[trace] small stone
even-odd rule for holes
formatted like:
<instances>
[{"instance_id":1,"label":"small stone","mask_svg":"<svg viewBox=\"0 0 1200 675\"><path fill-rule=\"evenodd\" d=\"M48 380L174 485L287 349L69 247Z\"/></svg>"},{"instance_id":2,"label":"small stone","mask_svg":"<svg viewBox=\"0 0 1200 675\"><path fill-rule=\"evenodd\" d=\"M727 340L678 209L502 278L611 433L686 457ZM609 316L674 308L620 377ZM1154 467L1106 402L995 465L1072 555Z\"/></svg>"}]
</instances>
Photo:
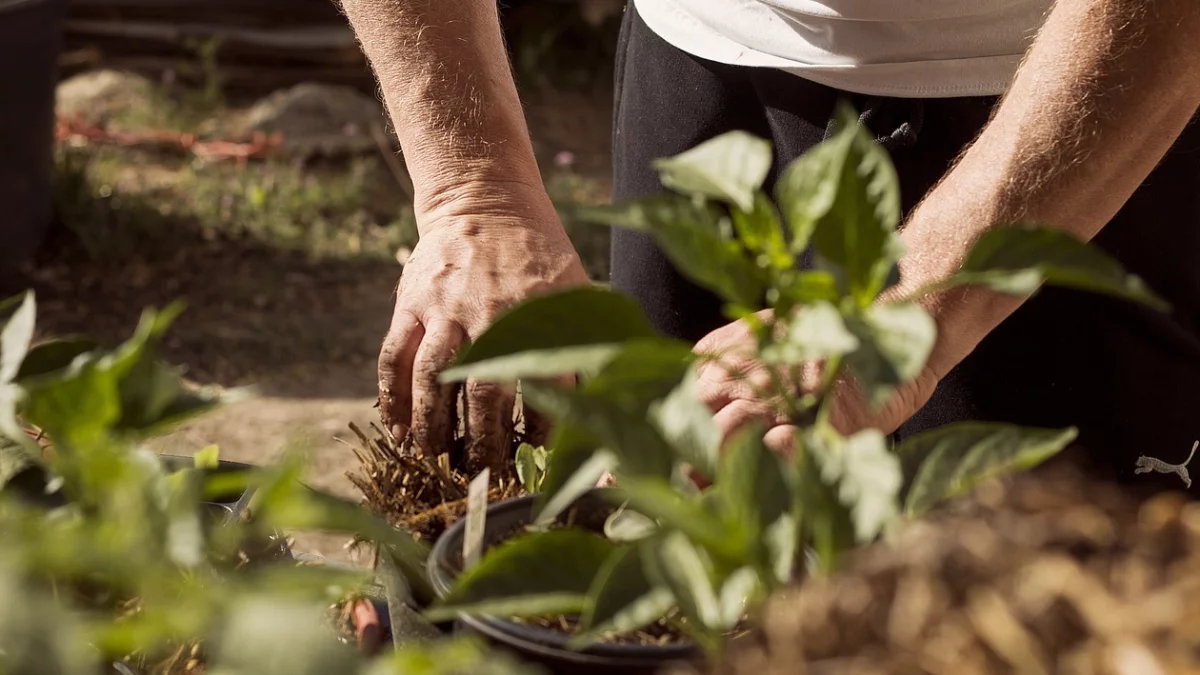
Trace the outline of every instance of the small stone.
<instances>
[{"instance_id":1,"label":"small stone","mask_svg":"<svg viewBox=\"0 0 1200 675\"><path fill-rule=\"evenodd\" d=\"M293 87L277 91L258 101L247 111L243 124L242 133L262 132L269 134L278 133L282 135L281 150L285 153L298 156L336 156L374 151L379 147L372 130L385 127L387 121L383 107L377 100L350 87L315 83L302 83Z\"/></svg>"},{"instance_id":2,"label":"small stone","mask_svg":"<svg viewBox=\"0 0 1200 675\"><path fill-rule=\"evenodd\" d=\"M1189 501L1186 495L1176 492L1164 492L1156 495L1147 500L1140 508L1138 514L1138 523L1140 528L1150 533L1156 533L1173 524L1179 523L1183 510Z\"/></svg>"},{"instance_id":3,"label":"small stone","mask_svg":"<svg viewBox=\"0 0 1200 675\"><path fill-rule=\"evenodd\" d=\"M122 115L132 112L143 112L153 106L154 87L150 80L137 74L116 70L105 69L81 73L65 80L58 85L56 92L56 112L69 119L76 118L86 123L105 124Z\"/></svg>"},{"instance_id":4,"label":"small stone","mask_svg":"<svg viewBox=\"0 0 1200 675\"><path fill-rule=\"evenodd\" d=\"M1113 646L1109 651L1106 671L1112 675L1165 675L1163 669L1153 654L1143 644L1127 642Z\"/></svg>"}]
</instances>

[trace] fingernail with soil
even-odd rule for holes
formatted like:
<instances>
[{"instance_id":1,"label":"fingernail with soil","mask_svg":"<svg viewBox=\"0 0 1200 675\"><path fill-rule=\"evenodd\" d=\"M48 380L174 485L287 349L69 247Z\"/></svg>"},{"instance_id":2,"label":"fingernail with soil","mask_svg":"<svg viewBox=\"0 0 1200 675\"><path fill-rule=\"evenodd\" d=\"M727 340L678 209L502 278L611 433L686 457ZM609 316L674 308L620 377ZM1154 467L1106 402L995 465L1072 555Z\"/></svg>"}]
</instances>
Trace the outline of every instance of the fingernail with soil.
<instances>
[{"instance_id":1,"label":"fingernail with soil","mask_svg":"<svg viewBox=\"0 0 1200 675\"><path fill-rule=\"evenodd\" d=\"M382 623L373 603L368 600L357 600L354 605L352 617L356 632L357 644L360 652L372 657L380 651L384 638Z\"/></svg>"},{"instance_id":2,"label":"fingernail with soil","mask_svg":"<svg viewBox=\"0 0 1200 675\"><path fill-rule=\"evenodd\" d=\"M402 425L396 424L391 427L391 432L394 438L398 440L403 440L407 432L407 431Z\"/></svg>"}]
</instances>

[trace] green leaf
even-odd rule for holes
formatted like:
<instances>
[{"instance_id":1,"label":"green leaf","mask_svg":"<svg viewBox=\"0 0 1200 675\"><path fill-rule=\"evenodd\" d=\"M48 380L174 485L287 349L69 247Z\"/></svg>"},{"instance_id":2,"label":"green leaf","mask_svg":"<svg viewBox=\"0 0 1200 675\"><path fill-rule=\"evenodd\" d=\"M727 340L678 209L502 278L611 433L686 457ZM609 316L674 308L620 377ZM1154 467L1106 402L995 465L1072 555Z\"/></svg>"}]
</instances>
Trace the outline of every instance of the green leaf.
<instances>
[{"instance_id":1,"label":"green leaf","mask_svg":"<svg viewBox=\"0 0 1200 675\"><path fill-rule=\"evenodd\" d=\"M394 563L409 581L413 595L420 603L432 600L433 592L426 575L426 563L429 553L428 548L409 534L380 519L353 502L305 487L300 481L304 464L296 453L288 453L267 473L258 478L254 497L250 509L260 524L282 530L332 531L358 535L375 543L382 555L391 555Z\"/></svg>"},{"instance_id":2,"label":"green leaf","mask_svg":"<svg viewBox=\"0 0 1200 675\"><path fill-rule=\"evenodd\" d=\"M679 192L704 196L727 202L746 212L754 209L754 193L762 184L771 166L772 154L770 142L743 131L731 131L710 139L674 157L656 160L652 165L659 171L664 185Z\"/></svg>"},{"instance_id":3,"label":"green leaf","mask_svg":"<svg viewBox=\"0 0 1200 675\"><path fill-rule=\"evenodd\" d=\"M767 344L761 351L762 360L767 363L786 365L798 365L812 361L851 353L859 347L860 341L848 328L840 312L831 304L822 301L801 308L786 319L786 331L780 340Z\"/></svg>"},{"instance_id":4,"label":"green leaf","mask_svg":"<svg viewBox=\"0 0 1200 675\"><path fill-rule=\"evenodd\" d=\"M527 443L521 443L518 448L515 455L515 467L518 478L522 486L528 491L532 491L531 488L535 483L538 472L534 456L535 447Z\"/></svg>"},{"instance_id":5,"label":"green leaf","mask_svg":"<svg viewBox=\"0 0 1200 675\"><path fill-rule=\"evenodd\" d=\"M830 213L837 199L842 180L843 167L847 164L850 148L850 137L843 133L834 136L818 144L794 160L785 169L781 175L776 187L777 198L791 231L793 252L800 253L808 247L818 223Z\"/></svg>"},{"instance_id":6,"label":"green leaf","mask_svg":"<svg viewBox=\"0 0 1200 675\"><path fill-rule=\"evenodd\" d=\"M31 452L22 442L6 437L0 438L0 494L14 493L24 499L37 499L44 490L48 478L39 457Z\"/></svg>"},{"instance_id":7,"label":"green leaf","mask_svg":"<svg viewBox=\"0 0 1200 675\"><path fill-rule=\"evenodd\" d=\"M1025 428L999 423L969 422L948 425L913 436L899 445L895 451L912 483L905 500L905 514L911 517L919 516L943 501L965 493L985 479L1034 467L1067 447L1077 436L1076 428L1056 429Z\"/></svg>"},{"instance_id":8,"label":"green leaf","mask_svg":"<svg viewBox=\"0 0 1200 675\"><path fill-rule=\"evenodd\" d=\"M383 588L391 628L392 644L399 646L428 641L442 637L441 631L421 615L416 609L417 603L412 594L411 585L391 556L380 556L376 564L375 579Z\"/></svg>"},{"instance_id":9,"label":"green leaf","mask_svg":"<svg viewBox=\"0 0 1200 675\"><path fill-rule=\"evenodd\" d=\"M701 500L684 497L665 479L629 477L622 477L618 487L612 490L611 498L618 503L627 503L628 507L659 522L663 530L677 530L685 534L712 553L725 560L740 560L742 553L740 543L747 540L748 536L741 523L733 523L722 518L707 508Z\"/></svg>"},{"instance_id":10,"label":"green leaf","mask_svg":"<svg viewBox=\"0 0 1200 675\"><path fill-rule=\"evenodd\" d=\"M761 302L766 288L765 273L745 254L741 245L721 236L720 211L711 205L700 203L676 194L662 194L614 205L579 209L577 214L580 219L648 233L654 236L667 256L682 275L712 291L727 301L745 306L755 306Z\"/></svg>"},{"instance_id":11,"label":"green leaf","mask_svg":"<svg viewBox=\"0 0 1200 675\"><path fill-rule=\"evenodd\" d=\"M654 585L647 576L644 555L650 548L645 545L626 545L613 552L598 573L589 592L589 601L580 623L582 633L568 644L573 648L579 648L592 642L601 635L608 633L628 633L655 622L667 614L675 606L675 599L668 588Z\"/></svg>"},{"instance_id":12,"label":"green leaf","mask_svg":"<svg viewBox=\"0 0 1200 675\"><path fill-rule=\"evenodd\" d=\"M822 484L836 487L838 503L850 510L856 539L860 542L872 541L897 519L899 508L898 499L903 479L899 459L889 452L886 439L882 433L874 429L863 430L849 437L842 437L830 427L813 428L806 445L819 471Z\"/></svg>"},{"instance_id":13,"label":"green leaf","mask_svg":"<svg viewBox=\"0 0 1200 675\"><path fill-rule=\"evenodd\" d=\"M1098 247L1080 240L1061 230L1022 224L991 230L977 240L960 272L938 288L967 284L978 284L997 291L1018 295L1030 295L1043 283L1106 294L1142 303L1161 311L1169 311L1169 304L1147 287L1142 279L1125 271L1117 260Z\"/></svg>"},{"instance_id":14,"label":"green leaf","mask_svg":"<svg viewBox=\"0 0 1200 675\"><path fill-rule=\"evenodd\" d=\"M241 601L225 622L216 643L215 662L209 671L215 675L245 675L251 673L288 673L292 675L318 675L355 672L358 661L355 651L331 638L323 606L298 601L253 597Z\"/></svg>"},{"instance_id":15,"label":"green leaf","mask_svg":"<svg viewBox=\"0 0 1200 675\"><path fill-rule=\"evenodd\" d=\"M656 586L661 585L669 588L684 615L699 626L712 630L722 630L723 611L712 581L710 566L690 539L681 531L666 531L651 550L654 554L648 559L647 571Z\"/></svg>"},{"instance_id":16,"label":"green leaf","mask_svg":"<svg viewBox=\"0 0 1200 675\"><path fill-rule=\"evenodd\" d=\"M133 367L143 360L155 358L159 341L183 310L184 306L182 302L174 302L160 311L149 309L144 310L132 337L116 349L110 356L106 357L106 367L111 368L119 378L125 377Z\"/></svg>"},{"instance_id":17,"label":"green leaf","mask_svg":"<svg viewBox=\"0 0 1200 675\"><path fill-rule=\"evenodd\" d=\"M721 611L721 629L730 630L737 626L749 608L757 604L764 594L765 588L759 575L753 567L747 566L736 570L726 578L721 587L719 599Z\"/></svg>"},{"instance_id":18,"label":"green leaf","mask_svg":"<svg viewBox=\"0 0 1200 675\"><path fill-rule=\"evenodd\" d=\"M0 433L15 445L0 462L0 487L19 473L28 469L45 469L40 447L24 430L17 414L17 410L25 395L24 391L17 385L9 383L0 383Z\"/></svg>"},{"instance_id":19,"label":"green leaf","mask_svg":"<svg viewBox=\"0 0 1200 675\"><path fill-rule=\"evenodd\" d=\"M19 371L14 379L19 382L27 378L36 377L67 368L76 358L98 348L98 344L88 338L73 337L48 341L32 347L26 354Z\"/></svg>"},{"instance_id":20,"label":"green leaf","mask_svg":"<svg viewBox=\"0 0 1200 675\"><path fill-rule=\"evenodd\" d=\"M731 215L735 231L743 246L760 257L763 263L778 270L785 270L793 268L795 264L795 258L788 246L777 208L763 192L754 192L754 209L748 212L736 208Z\"/></svg>"},{"instance_id":21,"label":"green leaf","mask_svg":"<svg viewBox=\"0 0 1200 675\"><path fill-rule=\"evenodd\" d=\"M134 430L147 429L156 425L184 392L182 380L182 368L169 366L156 358L152 348L147 348L133 364L120 382L119 388L121 395L121 417L117 424L117 428Z\"/></svg>"},{"instance_id":22,"label":"green leaf","mask_svg":"<svg viewBox=\"0 0 1200 675\"><path fill-rule=\"evenodd\" d=\"M618 457L622 474L657 476L669 476L673 462L673 451L657 430L641 415L628 411L604 396L585 391L526 383L523 393L532 406L557 422L576 426Z\"/></svg>"},{"instance_id":23,"label":"green leaf","mask_svg":"<svg viewBox=\"0 0 1200 675\"><path fill-rule=\"evenodd\" d=\"M833 203L818 221L813 231L812 242L821 258L838 266L845 277L849 293L861 308L870 306L884 287L894 265L902 255L902 247L895 231L900 219L900 203L898 181L894 168L885 150L874 141L848 106L842 105L837 113L841 129L828 142L838 149L822 153L825 171L839 170L837 191ZM826 199L823 177L816 192L821 199ZM837 161L839 153L844 155L844 161Z\"/></svg>"},{"instance_id":24,"label":"green leaf","mask_svg":"<svg viewBox=\"0 0 1200 675\"><path fill-rule=\"evenodd\" d=\"M763 546L766 553L768 566L779 583L786 583L792 580L796 557L801 542L797 525L797 518L794 512L788 512L778 518L767 526L763 538Z\"/></svg>"},{"instance_id":25,"label":"green leaf","mask_svg":"<svg viewBox=\"0 0 1200 675\"><path fill-rule=\"evenodd\" d=\"M837 279L830 272L822 270L789 270L780 273L775 283L774 294L779 297L768 297L769 304L786 312L790 311L793 305L805 305L816 302L837 303L840 299Z\"/></svg>"},{"instance_id":26,"label":"green leaf","mask_svg":"<svg viewBox=\"0 0 1200 675\"><path fill-rule=\"evenodd\" d=\"M527 351L494 358L446 369L439 377L441 382L456 382L471 379L486 381L512 381L528 378L548 378L565 374L572 374L602 367L621 350L622 344L612 343Z\"/></svg>"},{"instance_id":27,"label":"green leaf","mask_svg":"<svg viewBox=\"0 0 1200 675\"><path fill-rule=\"evenodd\" d=\"M485 554L481 560L457 579L447 595L426 612L427 619L437 621L451 619L461 613L520 616L581 612L586 607L587 594L597 575L616 545L593 533L572 528L525 534L504 542Z\"/></svg>"},{"instance_id":28,"label":"green leaf","mask_svg":"<svg viewBox=\"0 0 1200 675\"><path fill-rule=\"evenodd\" d=\"M460 356L454 366L441 375L443 382L464 379L468 371L463 366L526 353L540 352L543 359L565 348L604 347L639 338L655 338L657 334L636 303L626 295L596 287L583 287L559 291L530 298L505 312L473 343ZM573 359L585 361L605 358L605 350L576 350L570 353ZM540 372L530 371L526 376L550 375L569 371L556 369L563 366L555 365L547 371L544 367ZM519 367L534 368L527 359L515 362ZM518 368L510 361L503 372L515 372Z\"/></svg>"},{"instance_id":29,"label":"green leaf","mask_svg":"<svg viewBox=\"0 0 1200 675\"><path fill-rule=\"evenodd\" d=\"M68 368L23 384L25 391L23 410L25 418L55 437L58 443L84 443L102 433L118 421L121 413L119 394L115 374L111 367L106 367L105 360L92 357L78 360Z\"/></svg>"},{"instance_id":30,"label":"green leaf","mask_svg":"<svg viewBox=\"0 0 1200 675\"><path fill-rule=\"evenodd\" d=\"M655 533L658 529L658 525L650 518L626 507L620 507L606 519L604 527L604 534L610 541L626 543L641 540Z\"/></svg>"},{"instance_id":31,"label":"green leaf","mask_svg":"<svg viewBox=\"0 0 1200 675\"><path fill-rule=\"evenodd\" d=\"M553 451L549 453L547 466L533 510L535 524L542 525L552 522L582 495L595 487L604 474L614 469L618 463L617 456L609 451L599 449L598 445L588 433L576 426L568 423L557 425L551 447Z\"/></svg>"},{"instance_id":32,"label":"green leaf","mask_svg":"<svg viewBox=\"0 0 1200 675\"><path fill-rule=\"evenodd\" d=\"M257 395L257 390L250 386L216 392L204 389L196 390L184 388L170 404L160 412L157 418L135 429L141 436L152 436L166 432L191 419L213 411L221 407L250 399Z\"/></svg>"},{"instance_id":33,"label":"green leaf","mask_svg":"<svg viewBox=\"0 0 1200 675\"><path fill-rule=\"evenodd\" d=\"M81 625L79 613L63 605L50 592L42 590L42 585L28 582L20 569L8 563L8 559L0 561L0 606L6 610L0 612L0 670L12 675L92 675L102 671L95 651L88 643L88 634ZM11 552L12 542L5 542L5 553Z\"/></svg>"},{"instance_id":34,"label":"green leaf","mask_svg":"<svg viewBox=\"0 0 1200 675\"><path fill-rule=\"evenodd\" d=\"M159 312L146 309L133 336L110 354L97 350L77 355L65 368L51 370L21 380L21 385L25 392L24 413L28 419L66 443L79 443L111 429L146 433L160 428L168 421L177 420L216 406L216 397L184 390L179 369L166 364L157 358L157 347L161 337L182 309L182 304L176 303Z\"/></svg>"},{"instance_id":35,"label":"green leaf","mask_svg":"<svg viewBox=\"0 0 1200 675\"><path fill-rule=\"evenodd\" d=\"M720 431L716 425L711 411L699 397L698 384L698 371L694 368L689 368L682 383L661 401L652 404L648 413L650 420L675 451L676 457L685 462L705 476L712 476L716 468L718 451L722 440Z\"/></svg>"},{"instance_id":36,"label":"green leaf","mask_svg":"<svg viewBox=\"0 0 1200 675\"><path fill-rule=\"evenodd\" d=\"M193 472L182 472L171 477L179 479L174 481L175 487L170 496L167 512L168 524L166 534L166 551L170 560L184 569L196 568L205 562L205 538L199 508L201 482L199 475Z\"/></svg>"},{"instance_id":37,"label":"green leaf","mask_svg":"<svg viewBox=\"0 0 1200 675\"><path fill-rule=\"evenodd\" d=\"M627 410L640 413L659 400L668 396L680 386L696 358L691 344L683 341L662 339L653 341L636 341L625 344L617 355L584 383L583 390L590 395L603 397Z\"/></svg>"},{"instance_id":38,"label":"green leaf","mask_svg":"<svg viewBox=\"0 0 1200 675\"><path fill-rule=\"evenodd\" d=\"M716 486L722 502L721 514L726 521L748 535L741 545L762 549L765 544L766 528L787 515L792 503L791 483L783 461L762 442L765 430L760 424L751 424L731 438L722 458L721 469L717 475Z\"/></svg>"},{"instance_id":39,"label":"green leaf","mask_svg":"<svg viewBox=\"0 0 1200 675\"><path fill-rule=\"evenodd\" d=\"M9 383L15 379L28 350L34 334L36 315L36 302L32 291L27 291L22 297L19 305L13 314L9 316L0 334L0 382Z\"/></svg>"},{"instance_id":40,"label":"green leaf","mask_svg":"<svg viewBox=\"0 0 1200 675\"><path fill-rule=\"evenodd\" d=\"M870 307L849 322L849 328L859 339L861 347L847 356L847 362L854 372L858 384L867 393L870 403L877 407L884 405L898 387L915 379L925 366L936 342L937 334L936 323L923 307L914 302L877 305Z\"/></svg>"},{"instance_id":41,"label":"green leaf","mask_svg":"<svg viewBox=\"0 0 1200 675\"><path fill-rule=\"evenodd\" d=\"M196 452L194 456L194 463L196 468L201 469L214 469L219 467L219 446L214 444L206 447Z\"/></svg>"}]
</instances>

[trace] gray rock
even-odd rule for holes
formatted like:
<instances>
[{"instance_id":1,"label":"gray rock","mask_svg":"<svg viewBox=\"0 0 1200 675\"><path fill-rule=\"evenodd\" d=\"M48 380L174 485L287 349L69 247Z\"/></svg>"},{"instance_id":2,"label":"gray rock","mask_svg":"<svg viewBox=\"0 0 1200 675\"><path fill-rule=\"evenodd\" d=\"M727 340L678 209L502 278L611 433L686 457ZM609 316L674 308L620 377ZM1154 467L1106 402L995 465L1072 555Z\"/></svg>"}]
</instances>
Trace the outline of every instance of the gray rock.
<instances>
[{"instance_id":1,"label":"gray rock","mask_svg":"<svg viewBox=\"0 0 1200 675\"><path fill-rule=\"evenodd\" d=\"M376 100L348 87L315 83L302 83L291 88L277 91L260 100L247 111L244 123L245 130L283 134L281 151L299 156L356 154L375 150L378 146L371 127L386 128L386 117L382 105Z\"/></svg>"},{"instance_id":2,"label":"gray rock","mask_svg":"<svg viewBox=\"0 0 1200 675\"><path fill-rule=\"evenodd\" d=\"M117 117L152 108L154 104L154 86L148 78L133 73L106 69L81 73L63 81L58 85L56 93L56 107L59 114L68 117L77 117L88 123L99 124L110 122Z\"/></svg>"}]
</instances>

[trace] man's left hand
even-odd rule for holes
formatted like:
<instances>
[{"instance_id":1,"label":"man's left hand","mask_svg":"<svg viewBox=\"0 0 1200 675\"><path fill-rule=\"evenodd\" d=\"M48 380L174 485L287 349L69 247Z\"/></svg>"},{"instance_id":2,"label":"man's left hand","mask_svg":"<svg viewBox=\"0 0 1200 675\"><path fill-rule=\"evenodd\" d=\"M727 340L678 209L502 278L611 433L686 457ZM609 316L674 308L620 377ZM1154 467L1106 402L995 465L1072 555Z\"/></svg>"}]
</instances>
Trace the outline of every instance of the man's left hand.
<instances>
[{"instance_id":1,"label":"man's left hand","mask_svg":"<svg viewBox=\"0 0 1200 675\"><path fill-rule=\"evenodd\" d=\"M789 455L794 447L796 429L780 412L779 399L783 394L778 387L789 387L794 394L816 391L823 372L823 363L809 363L798 369L799 381L773 382L770 372L754 358L757 339L750 325L742 319L714 330L696 344L694 351L709 358L700 361L698 391L700 397L713 411L716 424L724 439L747 423L759 421L767 425L766 444L773 449ZM849 376L843 374L833 387L829 422L845 436L867 428L875 428L890 434L925 404L933 394L939 379L930 371L923 371L915 380L900 388L880 410L872 413L863 396ZM771 320L771 310L765 310L757 315L764 322Z\"/></svg>"}]
</instances>

